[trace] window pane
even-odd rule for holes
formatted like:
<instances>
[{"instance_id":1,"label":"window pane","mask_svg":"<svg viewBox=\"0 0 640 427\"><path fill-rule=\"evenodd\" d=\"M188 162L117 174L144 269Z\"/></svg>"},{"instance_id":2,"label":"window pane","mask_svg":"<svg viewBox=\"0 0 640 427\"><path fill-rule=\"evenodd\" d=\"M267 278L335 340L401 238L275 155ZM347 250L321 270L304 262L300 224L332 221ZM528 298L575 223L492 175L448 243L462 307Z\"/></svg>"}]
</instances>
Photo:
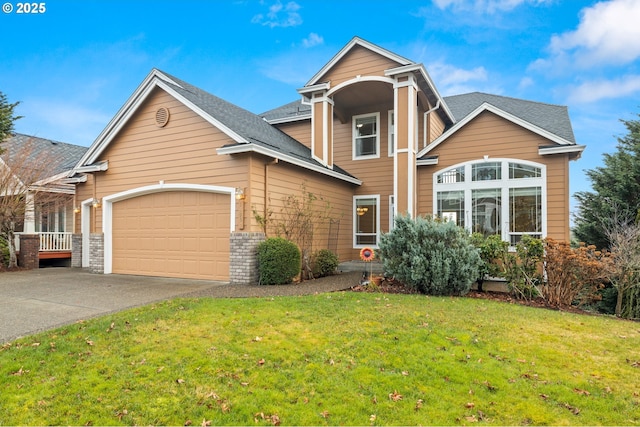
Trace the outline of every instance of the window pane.
<instances>
[{"instance_id":1,"label":"window pane","mask_svg":"<svg viewBox=\"0 0 640 427\"><path fill-rule=\"evenodd\" d=\"M437 197L437 214L439 218L455 222L459 226L464 227L464 191L452 191L450 192L438 192Z\"/></svg>"},{"instance_id":2,"label":"window pane","mask_svg":"<svg viewBox=\"0 0 640 427\"><path fill-rule=\"evenodd\" d=\"M541 169L537 167L523 164L515 163L509 163L509 179L536 178L541 177Z\"/></svg>"},{"instance_id":3,"label":"window pane","mask_svg":"<svg viewBox=\"0 0 640 427\"><path fill-rule=\"evenodd\" d=\"M509 211L510 213L510 232L531 233L540 233L542 228L542 214L541 191L541 187L533 187L529 188L524 188L510 189Z\"/></svg>"},{"instance_id":4,"label":"window pane","mask_svg":"<svg viewBox=\"0 0 640 427\"><path fill-rule=\"evenodd\" d=\"M368 116L370 117L358 118L356 120L356 137L368 136L377 135L377 129L376 116Z\"/></svg>"},{"instance_id":5,"label":"window pane","mask_svg":"<svg viewBox=\"0 0 640 427\"><path fill-rule=\"evenodd\" d=\"M501 180L501 162L485 162L485 163L472 164L472 181Z\"/></svg>"},{"instance_id":6,"label":"window pane","mask_svg":"<svg viewBox=\"0 0 640 427\"><path fill-rule=\"evenodd\" d=\"M478 232L486 235L497 234L501 234L501 189L484 189L482 190L472 190L472 228L473 232Z\"/></svg>"},{"instance_id":7,"label":"window pane","mask_svg":"<svg viewBox=\"0 0 640 427\"><path fill-rule=\"evenodd\" d=\"M371 155L376 155L376 137L366 137L364 138L358 138L356 141L356 156Z\"/></svg>"},{"instance_id":8,"label":"window pane","mask_svg":"<svg viewBox=\"0 0 640 427\"><path fill-rule=\"evenodd\" d=\"M437 175L437 183L455 183L464 182L465 178L464 166L462 166L457 168L451 169L442 173Z\"/></svg>"},{"instance_id":9,"label":"window pane","mask_svg":"<svg viewBox=\"0 0 640 427\"><path fill-rule=\"evenodd\" d=\"M356 200L356 245L375 245L377 242L377 199L373 198L361 198Z\"/></svg>"}]
</instances>

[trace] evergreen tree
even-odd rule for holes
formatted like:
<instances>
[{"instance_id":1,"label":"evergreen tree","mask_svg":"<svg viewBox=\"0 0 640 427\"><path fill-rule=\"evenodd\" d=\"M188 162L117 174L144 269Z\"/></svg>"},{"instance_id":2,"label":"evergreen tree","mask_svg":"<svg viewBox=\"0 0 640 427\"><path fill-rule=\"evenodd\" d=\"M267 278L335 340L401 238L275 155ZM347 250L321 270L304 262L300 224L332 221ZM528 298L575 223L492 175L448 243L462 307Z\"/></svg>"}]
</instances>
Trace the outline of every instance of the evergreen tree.
<instances>
[{"instance_id":1,"label":"evergreen tree","mask_svg":"<svg viewBox=\"0 0 640 427\"><path fill-rule=\"evenodd\" d=\"M8 102L5 94L0 91L0 144L7 138L12 135L14 127L14 122L22 117L20 116L14 116L14 110L19 103L19 102L12 103L12 104ZM0 152L1 154L1 147Z\"/></svg>"},{"instance_id":2,"label":"evergreen tree","mask_svg":"<svg viewBox=\"0 0 640 427\"><path fill-rule=\"evenodd\" d=\"M621 120L628 132L624 137L618 138L617 151L610 154L604 153L603 166L586 171L587 176L592 184L592 191L577 192L575 196L579 203L579 209L575 221L574 233L577 239L588 244L596 245L600 249L609 248L611 244L605 231L607 221L615 215L622 215L632 222L637 221L640 204L640 120Z\"/></svg>"}]
</instances>

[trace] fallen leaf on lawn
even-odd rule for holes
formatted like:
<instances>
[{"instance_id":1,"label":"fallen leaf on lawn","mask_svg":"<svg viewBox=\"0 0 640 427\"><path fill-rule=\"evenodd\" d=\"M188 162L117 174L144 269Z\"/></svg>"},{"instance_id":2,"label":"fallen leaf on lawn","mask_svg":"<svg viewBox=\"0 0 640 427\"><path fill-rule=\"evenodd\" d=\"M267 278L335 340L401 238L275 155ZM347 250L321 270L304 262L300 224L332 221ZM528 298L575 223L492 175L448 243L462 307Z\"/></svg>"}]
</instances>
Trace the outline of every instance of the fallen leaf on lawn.
<instances>
[{"instance_id":1,"label":"fallen leaf on lawn","mask_svg":"<svg viewBox=\"0 0 640 427\"><path fill-rule=\"evenodd\" d=\"M465 416L465 420L469 422L478 422L478 420L475 415L470 415L472 416Z\"/></svg>"},{"instance_id":2,"label":"fallen leaf on lawn","mask_svg":"<svg viewBox=\"0 0 640 427\"><path fill-rule=\"evenodd\" d=\"M497 389L498 388L492 385L487 381L484 381L483 383L487 388L490 391L496 391Z\"/></svg>"},{"instance_id":3,"label":"fallen leaf on lawn","mask_svg":"<svg viewBox=\"0 0 640 427\"><path fill-rule=\"evenodd\" d=\"M158 373L162 372L163 371L165 367L163 366L159 367L156 371Z\"/></svg>"},{"instance_id":4,"label":"fallen leaf on lawn","mask_svg":"<svg viewBox=\"0 0 640 427\"><path fill-rule=\"evenodd\" d=\"M258 342L262 340L262 338L258 336L255 337L251 340L254 342Z\"/></svg>"},{"instance_id":5,"label":"fallen leaf on lawn","mask_svg":"<svg viewBox=\"0 0 640 427\"><path fill-rule=\"evenodd\" d=\"M408 376L409 374L409 372L407 371L402 371L402 375L404 376Z\"/></svg>"},{"instance_id":6,"label":"fallen leaf on lawn","mask_svg":"<svg viewBox=\"0 0 640 427\"><path fill-rule=\"evenodd\" d=\"M211 421L209 420L203 419L201 426L203 427L207 427L211 425Z\"/></svg>"},{"instance_id":7,"label":"fallen leaf on lawn","mask_svg":"<svg viewBox=\"0 0 640 427\"><path fill-rule=\"evenodd\" d=\"M525 363L528 362L524 359L518 359L516 360L520 363Z\"/></svg>"},{"instance_id":8,"label":"fallen leaf on lawn","mask_svg":"<svg viewBox=\"0 0 640 427\"><path fill-rule=\"evenodd\" d=\"M335 363L333 359L331 359L330 358L329 363L331 366L335 365Z\"/></svg>"},{"instance_id":9,"label":"fallen leaf on lawn","mask_svg":"<svg viewBox=\"0 0 640 427\"><path fill-rule=\"evenodd\" d=\"M416 411L422 408L424 401L422 399L418 399L416 403L415 408L414 408Z\"/></svg>"},{"instance_id":10,"label":"fallen leaf on lawn","mask_svg":"<svg viewBox=\"0 0 640 427\"><path fill-rule=\"evenodd\" d=\"M548 399L549 396L545 394L540 394L539 396L543 399L545 400Z\"/></svg>"},{"instance_id":11,"label":"fallen leaf on lawn","mask_svg":"<svg viewBox=\"0 0 640 427\"><path fill-rule=\"evenodd\" d=\"M176 383L180 384L184 384L186 381L183 379L180 378L176 380Z\"/></svg>"},{"instance_id":12,"label":"fallen leaf on lawn","mask_svg":"<svg viewBox=\"0 0 640 427\"><path fill-rule=\"evenodd\" d=\"M565 403L561 405L570 411L575 415L577 415L580 413L580 409L571 405L567 403Z\"/></svg>"},{"instance_id":13,"label":"fallen leaf on lawn","mask_svg":"<svg viewBox=\"0 0 640 427\"><path fill-rule=\"evenodd\" d=\"M259 365L264 365L265 361L265 359L261 359L256 363Z\"/></svg>"},{"instance_id":14,"label":"fallen leaf on lawn","mask_svg":"<svg viewBox=\"0 0 640 427\"><path fill-rule=\"evenodd\" d=\"M369 420L372 424L376 421L377 416L375 414L371 414Z\"/></svg>"},{"instance_id":15,"label":"fallen leaf on lawn","mask_svg":"<svg viewBox=\"0 0 640 427\"><path fill-rule=\"evenodd\" d=\"M40 346L40 343L39 342L35 342L31 344L32 347L36 347Z\"/></svg>"},{"instance_id":16,"label":"fallen leaf on lawn","mask_svg":"<svg viewBox=\"0 0 640 427\"><path fill-rule=\"evenodd\" d=\"M123 410L116 413L116 417L121 421L124 416L128 414L128 410L127 409L123 409Z\"/></svg>"},{"instance_id":17,"label":"fallen leaf on lawn","mask_svg":"<svg viewBox=\"0 0 640 427\"><path fill-rule=\"evenodd\" d=\"M106 331L107 333L111 332L114 328L115 327L115 323L113 321L110 325L110 326Z\"/></svg>"},{"instance_id":18,"label":"fallen leaf on lawn","mask_svg":"<svg viewBox=\"0 0 640 427\"><path fill-rule=\"evenodd\" d=\"M94 342L92 340L86 339L86 344L90 346L93 346L94 344Z\"/></svg>"},{"instance_id":19,"label":"fallen leaf on lawn","mask_svg":"<svg viewBox=\"0 0 640 427\"><path fill-rule=\"evenodd\" d=\"M389 394L389 398L393 401L395 402L401 400L402 400L403 396L396 391L393 391L395 392Z\"/></svg>"},{"instance_id":20,"label":"fallen leaf on lawn","mask_svg":"<svg viewBox=\"0 0 640 427\"><path fill-rule=\"evenodd\" d=\"M586 396L589 396L590 394L590 392L589 391L576 388L574 388L573 391L578 394Z\"/></svg>"},{"instance_id":21,"label":"fallen leaf on lawn","mask_svg":"<svg viewBox=\"0 0 640 427\"><path fill-rule=\"evenodd\" d=\"M241 382L241 384L240 382L241 386L245 386L245 387L249 385L249 383L247 382Z\"/></svg>"},{"instance_id":22,"label":"fallen leaf on lawn","mask_svg":"<svg viewBox=\"0 0 640 427\"><path fill-rule=\"evenodd\" d=\"M184 424L184 426L190 426L192 425L192 421L190 420L186 420Z\"/></svg>"},{"instance_id":23,"label":"fallen leaf on lawn","mask_svg":"<svg viewBox=\"0 0 640 427\"><path fill-rule=\"evenodd\" d=\"M325 419L329 417L330 413L326 410L324 412L323 410L320 414L324 419L325 417Z\"/></svg>"},{"instance_id":24,"label":"fallen leaf on lawn","mask_svg":"<svg viewBox=\"0 0 640 427\"><path fill-rule=\"evenodd\" d=\"M471 409L469 408L474 408L475 406L476 405L472 402L467 402L465 405L466 408Z\"/></svg>"}]
</instances>

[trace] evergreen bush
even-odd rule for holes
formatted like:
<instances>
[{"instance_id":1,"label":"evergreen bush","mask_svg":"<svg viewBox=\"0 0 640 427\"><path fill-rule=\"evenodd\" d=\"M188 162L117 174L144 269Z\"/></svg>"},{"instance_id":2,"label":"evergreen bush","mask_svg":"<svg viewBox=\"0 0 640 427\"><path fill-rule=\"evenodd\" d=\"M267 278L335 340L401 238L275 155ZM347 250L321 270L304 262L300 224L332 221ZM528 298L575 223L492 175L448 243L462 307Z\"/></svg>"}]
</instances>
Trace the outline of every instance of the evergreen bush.
<instances>
[{"instance_id":1,"label":"evergreen bush","mask_svg":"<svg viewBox=\"0 0 640 427\"><path fill-rule=\"evenodd\" d=\"M452 222L441 222L428 218L418 217L414 219L404 216L398 216L395 221L395 228L381 238L379 253L383 261L385 276L394 278L420 292L432 295L461 295L467 293L473 283L479 276L481 261L478 249L471 244L469 234Z\"/></svg>"},{"instance_id":2,"label":"evergreen bush","mask_svg":"<svg viewBox=\"0 0 640 427\"><path fill-rule=\"evenodd\" d=\"M301 263L301 253L298 247L292 242L280 237L274 237L265 240L258 245L258 256L259 284L264 285L277 285L290 283L294 277L300 273Z\"/></svg>"},{"instance_id":3,"label":"evergreen bush","mask_svg":"<svg viewBox=\"0 0 640 427\"><path fill-rule=\"evenodd\" d=\"M337 255L331 251L327 249L321 249L315 253L314 257L314 261L313 272L314 277L322 277L331 275L335 273L339 264L339 261Z\"/></svg>"}]
</instances>

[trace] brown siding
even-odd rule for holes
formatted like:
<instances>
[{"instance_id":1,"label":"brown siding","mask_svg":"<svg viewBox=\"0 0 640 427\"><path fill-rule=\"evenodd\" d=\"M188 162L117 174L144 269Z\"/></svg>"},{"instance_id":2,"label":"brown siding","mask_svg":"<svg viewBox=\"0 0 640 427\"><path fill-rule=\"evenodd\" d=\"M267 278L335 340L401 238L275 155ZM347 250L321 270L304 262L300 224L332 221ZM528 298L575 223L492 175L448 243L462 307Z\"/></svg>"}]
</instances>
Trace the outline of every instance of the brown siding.
<instances>
[{"instance_id":1,"label":"brown siding","mask_svg":"<svg viewBox=\"0 0 640 427\"><path fill-rule=\"evenodd\" d=\"M230 138L175 99L160 89L155 89L124 128L120 131L98 160L109 160L109 171L97 173L95 193L98 198L146 185L157 184L161 179L167 183L188 183L237 187L249 187L247 157L222 155L216 154L216 148L232 142ZM170 111L170 119L168 124L160 129L155 123L155 113L160 106L168 107ZM78 185L78 201L93 197L93 184L90 178L87 183ZM100 209L96 216L95 231L101 230L102 224Z\"/></svg>"},{"instance_id":2,"label":"brown siding","mask_svg":"<svg viewBox=\"0 0 640 427\"><path fill-rule=\"evenodd\" d=\"M418 169L418 213L424 215L432 215L434 211L433 204L433 173L459 163L482 159L484 155L495 158L509 158L527 160L547 165L547 235L558 240L569 240L569 210L568 159L566 155L550 156L539 156L537 147L550 144L548 140L500 117L489 112L483 112L469 123L428 154L438 156L438 166L423 166Z\"/></svg>"},{"instance_id":3,"label":"brown siding","mask_svg":"<svg viewBox=\"0 0 640 427\"><path fill-rule=\"evenodd\" d=\"M301 120L296 122L281 124L276 125L279 129L306 146L311 149L311 124L310 120Z\"/></svg>"},{"instance_id":4,"label":"brown siding","mask_svg":"<svg viewBox=\"0 0 640 427\"><path fill-rule=\"evenodd\" d=\"M384 57L360 46L356 46L343 57L324 75L320 77L319 82L323 82L330 81L333 88L343 82L353 78L357 75L369 75L384 76L384 71L388 69L394 68L400 65L396 62Z\"/></svg>"}]
</instances>

